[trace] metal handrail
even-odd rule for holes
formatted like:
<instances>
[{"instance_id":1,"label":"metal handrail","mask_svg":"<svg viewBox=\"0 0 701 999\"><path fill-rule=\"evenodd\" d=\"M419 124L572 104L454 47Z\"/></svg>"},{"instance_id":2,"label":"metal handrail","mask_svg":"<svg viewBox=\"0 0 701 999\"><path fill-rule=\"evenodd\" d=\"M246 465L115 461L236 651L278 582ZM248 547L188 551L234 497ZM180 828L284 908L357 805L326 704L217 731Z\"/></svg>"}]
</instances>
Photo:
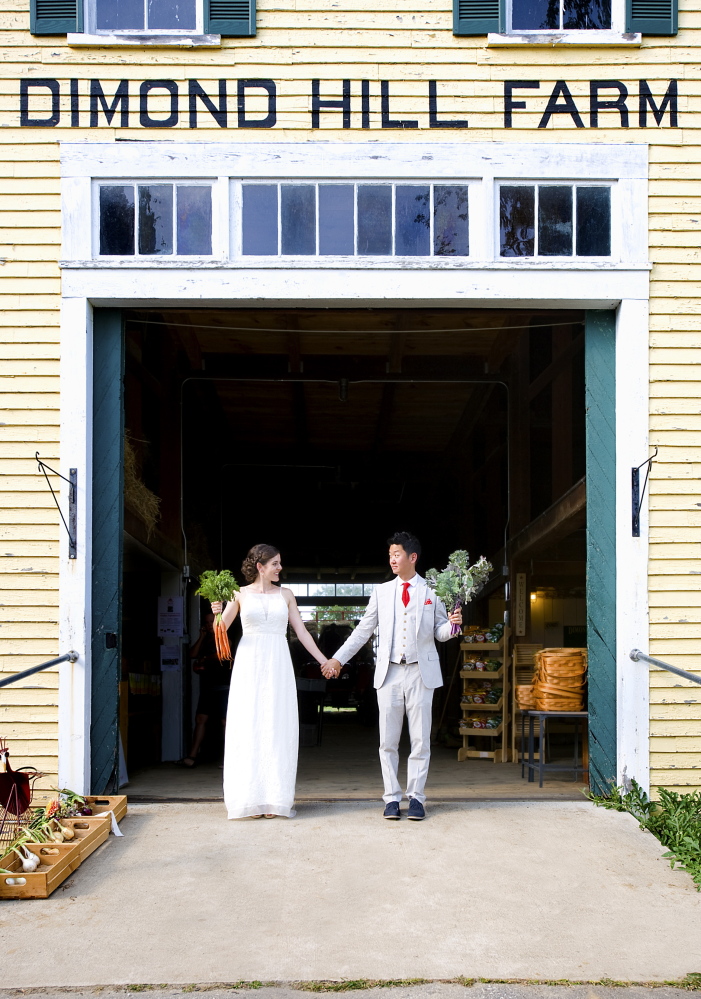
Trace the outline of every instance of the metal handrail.
<instances>
[{"instance_id":1,"label":"metal handrail","mask_svg":"<svg viewBox=\"0 0 701 999\"><path fill-rule=\"evenodd\" d=\"M637 661L641 660L651 665L661 668L697 684L701 684L701 676L689 672L660 660L647 656L637 649L633 649L630 653L630 657L633 661Z\"/></svg>"},{"instance_id":2,"label":"metal handrail","mask_svg":"<svg viewBox=\"0 0 701 999\"><path fill-rule=\"evenodd\" d=\"M4 687L51 667L66 662L74 662L79 658L79 654L74 651L70 651L69 653L13 675L0 681L0 688Z\"/></svg>"}]
</instances>

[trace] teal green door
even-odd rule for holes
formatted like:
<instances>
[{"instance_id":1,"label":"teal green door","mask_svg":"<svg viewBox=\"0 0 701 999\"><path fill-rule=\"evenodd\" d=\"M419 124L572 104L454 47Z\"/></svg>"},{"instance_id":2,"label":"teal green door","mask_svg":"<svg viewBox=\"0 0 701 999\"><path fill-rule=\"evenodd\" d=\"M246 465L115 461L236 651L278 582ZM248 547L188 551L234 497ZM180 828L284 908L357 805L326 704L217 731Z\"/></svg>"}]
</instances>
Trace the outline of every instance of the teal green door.
<instances>
[{"instance_id":1,"label":"teal green door","mask_svg":"<svg viewBox=\"0 0 701 999\"><path fill-rule=\"evenodd\" d=\"M585 323L586 450L587 527L587 631L588 655L590 784L596 792L605 791L616 777L617 742L616 737L616 540L615 327L616 315L614 311L587 311Z\"/></svg>"},{"instance_id":2,"label":"teal green door","mask_svg":"<svg viewBox=\"0 0 701 999\"><path fill-rule=\"evenodd\" d=\"M122 563L123 510L124 342L122 317L120 310L95 310L93 328L93 387L92 594L91 648L92 666L91 719L91 791L98 794L116 792L119 778L119 737L118 716L121 645Z\"/></svg>"}]
</instances>

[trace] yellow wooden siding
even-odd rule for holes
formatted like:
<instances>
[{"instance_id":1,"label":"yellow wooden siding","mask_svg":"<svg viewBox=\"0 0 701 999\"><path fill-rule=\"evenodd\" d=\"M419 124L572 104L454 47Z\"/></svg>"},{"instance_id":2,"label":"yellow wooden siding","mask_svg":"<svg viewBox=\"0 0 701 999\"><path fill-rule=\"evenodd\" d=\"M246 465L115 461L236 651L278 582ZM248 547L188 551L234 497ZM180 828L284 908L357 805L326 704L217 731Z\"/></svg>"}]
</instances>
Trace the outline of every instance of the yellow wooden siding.
<instances>
[{"instance_id":1,"label":"yellow wooden siding","mask_svg":"<svg viewBox=\"0 0 701 999\"><path fill-rule=\"evenodd\" d=\"M0 0L0 258L1 426L0 439L0 590L0 669L7 674L57 652L56 608L58 517L32 459L35 450L55 462L58 442L59 198L59 141L178 137L181 141L381 140L546 142L650 142L651 374L651 438L661 449L650 483L650 646L652 653L690 669L701 669L701 511L698 484L701 473L701 372L699 318L701 191L700 76L701 4L681 0L678 38L646 37L641 48L486 48L486 38L454 38L451 2L439 0L378 9L376 0L261 0L258 10L258 37L227 40L220 49L70 49L61 37L35 38L28 34L29 0ZM651 678L652 780L676 787L701 786L701 691L653 671ZM156 75L179 82L181 119L176 129L148 130L138 126L138 96L132 96L132 129L108 127L101 112L97 129L88 128L86 79L99 78L109 96L120 79L150 79ZM278 125L272 130L235 128L220 129L203 108L198 109L199 129L188 129L186 81L194 77L213 95L219 78L273 78L278 86ZM56 773L56 676L43 674L26 688L5 690L0 698L0 734L12 733L14 756ZM601 112L599 129L577 129L568 117L556 116L545 130L536 127L555 80L566 80L587 126L589 79L621 79L630 87L630 129L618 128L618 112ZM61 80L63 122L58 128L18 128L18 80L24 77ZM659 101L671 78L679 79L680 128L637 127L637 80L646 78ZM342 78L353 80L353 129L340 129L340 112L321 113L321 129L310 131L310 78L320 77L323 98L340 98ZM503 129L503 80L539 79L541 90L519 92L530 110L514 113L514 129ZM428 129L427 80L438 80L439 116L468 118L469 130L447 131ZM379 80L390 80L392 117L418 119L419 130L380 130ZM68 79L81 79L81 128L68 126ZM359 80L371 80L371 130L360 130ZM249 96L251 110L264 108L264 99ZM152 94L152 114L167 105Z\"/></svg>"}]
</instances>

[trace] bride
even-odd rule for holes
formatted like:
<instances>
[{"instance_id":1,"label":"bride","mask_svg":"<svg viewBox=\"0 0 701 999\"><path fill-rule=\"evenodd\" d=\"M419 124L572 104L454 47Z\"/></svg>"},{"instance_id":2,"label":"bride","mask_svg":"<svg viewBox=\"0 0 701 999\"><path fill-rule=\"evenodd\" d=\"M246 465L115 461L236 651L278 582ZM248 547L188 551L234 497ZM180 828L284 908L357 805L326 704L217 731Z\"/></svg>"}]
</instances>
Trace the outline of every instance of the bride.
<instances>
[{"instance_id":1,"label":"bride","mask_svg":"<svg viewBox=\"0 0 701 999\"><path fill-rule=\"evenodd\" d=\"M224 796L229 818L294 816L294 798L298 751L298 715L295 677L286 636L288 621L302 645L322 666L326 660L304 625L292 591L278 585L282 567L279 551L271 545L259 544L250 549L242 565L242 572L249 585L243 587L223 611L222 618L227 629L240 612L243 632L235 657L230 688L226 724L224 770ZM212 602L212 612L222 613L222 603Z\"/></svg>"}]
</instances>

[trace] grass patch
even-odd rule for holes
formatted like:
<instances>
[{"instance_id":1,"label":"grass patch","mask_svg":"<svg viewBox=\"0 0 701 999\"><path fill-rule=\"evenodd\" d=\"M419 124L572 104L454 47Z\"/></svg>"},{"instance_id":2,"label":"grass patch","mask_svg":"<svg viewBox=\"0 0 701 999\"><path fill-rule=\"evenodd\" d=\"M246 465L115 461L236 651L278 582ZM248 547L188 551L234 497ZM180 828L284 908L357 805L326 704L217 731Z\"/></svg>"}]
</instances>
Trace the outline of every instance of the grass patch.
<instances>
[{"instance_id":1,"label":"grass patch","mask_svg":"<svg viewBox=\"0 0 701 999\"><path fill-rule=\"evenodd\" d=\"M658 787L659 801L651 801L645 791L633 779L629 791L612 784L610 793L605 795L586 794L596 805L617 811L628 812L638 820L641 828L650 831L669 851L663 855L670 861L670 867L683 869L689 873L697 888L701 892L701 791L685 794L681 794Z\"/></svg>"},{"instance_id":2,"label":"grass patch","mask_svg":"<svg viewBox=\"0 0 701 999\"><path fill-rule=\"evenodd\" d=\"M355 980L331 981L295 982L291 984L293 988L304 991L317 992L342 992L358 990L365 990L375 988L386 988L401 987L426 984L432 980L418 978L414 979L378 980L359 979ZM461 980L460 984L467 983L468 980Z\"/></svg>"}]
</instances>

